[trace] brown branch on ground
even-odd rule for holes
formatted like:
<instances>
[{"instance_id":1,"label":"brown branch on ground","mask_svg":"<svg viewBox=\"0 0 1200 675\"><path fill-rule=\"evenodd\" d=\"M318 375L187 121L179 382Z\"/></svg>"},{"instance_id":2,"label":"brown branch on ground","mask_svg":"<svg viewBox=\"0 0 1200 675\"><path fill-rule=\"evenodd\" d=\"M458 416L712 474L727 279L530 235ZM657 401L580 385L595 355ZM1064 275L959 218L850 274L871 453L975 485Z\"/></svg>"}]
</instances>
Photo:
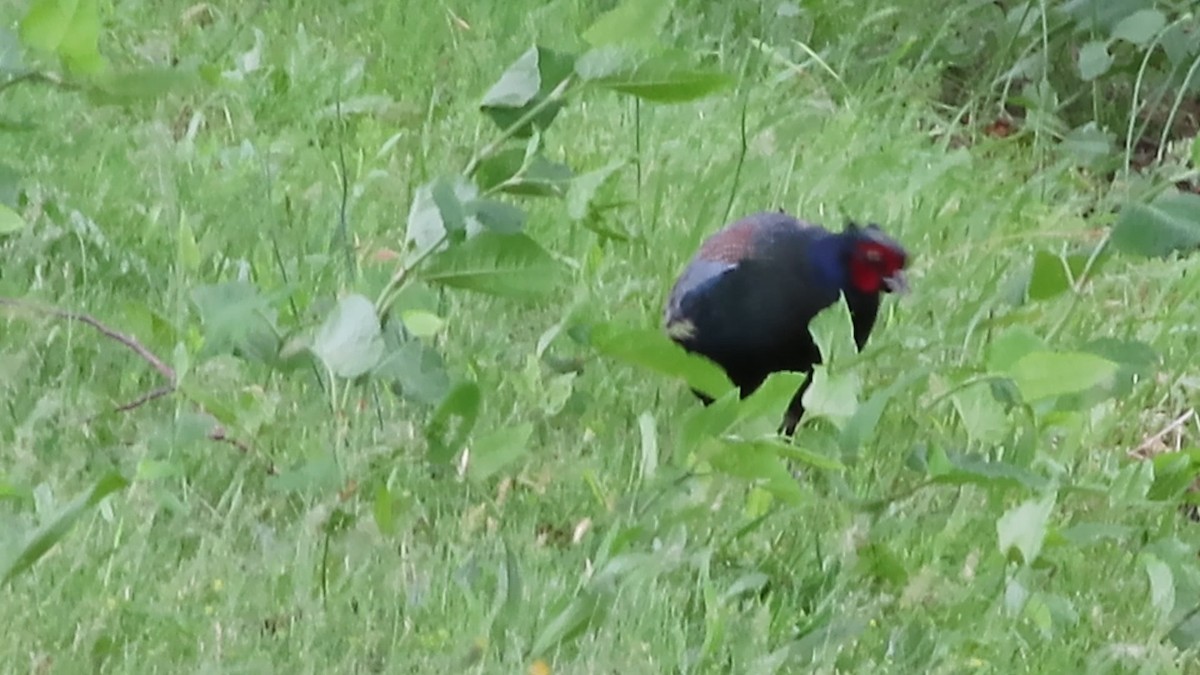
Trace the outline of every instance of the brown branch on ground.
<instances>
[{"instance_id":1,"label":"brown branch on ground","mask_svg":"<svg viewBox=\"0 0 1200 675\"><path fill-rule=\"evenodd\" d=\"M175 371L134 338L110 328L89 315L48 306L43 306L12 298L0 297L0 304L44 314L89 325L102 334L124 345L146 361L168 380L173 386L175 382Z\"/></svg>"},{"instance_id":2,"label":"brown branch on ground","mask_svg":"<svg viewBox=\"0 0 1200 675\"><path fill-rule=\"evenodd\" d=\"M136 408L158 398L174 393L175 387L172 383L149 392L128 403L116 407L113 412L125 412Z\"/></svg>"},{"instance_id":3,"label":"brown branch on ground","mask_svg":"<svg viewBox=\"0 0 1200 675\"><path fill-rule=\"evenodd\" d=\"M1173 432L1178 432L1174 451L1178 451L1182 433L1182 428L1195 414L1195 409L1189 409L1175 419L1161 430L1145 439L1139 446L1127 453L1131 458L1146 459L1163 452L1172 451L1171 447L1163 443L1163 439Z\"/></svg>"},{"instance_id":4,"label":"brown branch on ground","mask_svg":"<svg viewBox=\"0 0 1200 675\"><path fill-rule=\"evenodd\" d=\"M169 382L129 402L118 406L112 412L126 412L137 408L149 402L171 394L176 390L176 373L172 368L134 337L111 328L90 315L49 306L40 305L9 297L0 297L0 305L42 314L88 325L103 335L121 344L145 361ZM216 424L207 436L210 440L227 443L236 447L244 453L248 453L250 449L245 443L228 436L223 426Z\"/></svg>"},{"instance_id":5,"label":"brown branch on ground","mask_svg":"<svg viewBox=\"0 0 1200 675\"><path fill-rule=\"evenodd\" d=\"M1136 448L1126 452L1131 459L1150 460L1159 454L1175 452L1180 452L1183 446L1183 440L1185 425L1191 420L1195 420L1200 427L1200 418L1196 414L1195 409L1188 409L1159 431L1148 437ZM1190 498L1185 498L1179 506L1179 510L1192 521L1200 522L1200 507ZM1196 478L1187 489L1188 494L1200 492L1200 478ZM1166 438L1173 435L1173 443L1168 443Z\"/></svg>"}]
</instances>

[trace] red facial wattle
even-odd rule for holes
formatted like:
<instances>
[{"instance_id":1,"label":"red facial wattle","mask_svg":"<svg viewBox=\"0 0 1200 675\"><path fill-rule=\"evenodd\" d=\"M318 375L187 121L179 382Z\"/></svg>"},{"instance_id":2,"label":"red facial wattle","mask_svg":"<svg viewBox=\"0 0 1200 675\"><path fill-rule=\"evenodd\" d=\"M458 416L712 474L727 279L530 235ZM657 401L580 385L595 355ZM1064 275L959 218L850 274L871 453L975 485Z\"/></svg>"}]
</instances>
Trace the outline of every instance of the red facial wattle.
<instances>
[{"instance_id":1,"label":"red facial wattle","mask_svg":"<svg viewBox=\"0 0 1200 675\"><path fill-rule=\"evenodd\" d=\"M849 262L850 282L855 289L863 293L898 292L903 293L907 288L903 272L907 262L905 254L891 247L873 242L861 243Z\"/></svg>"}]
</instances>

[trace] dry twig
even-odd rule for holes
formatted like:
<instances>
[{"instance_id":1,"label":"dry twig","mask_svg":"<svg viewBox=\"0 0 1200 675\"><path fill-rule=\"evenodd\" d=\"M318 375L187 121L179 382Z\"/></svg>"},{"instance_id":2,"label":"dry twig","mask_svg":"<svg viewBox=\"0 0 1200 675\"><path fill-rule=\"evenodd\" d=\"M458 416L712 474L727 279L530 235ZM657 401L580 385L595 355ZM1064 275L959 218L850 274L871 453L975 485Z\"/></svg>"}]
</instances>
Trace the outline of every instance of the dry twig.
<instances>
[{"instance_id":1,"label":"dry twig","mask_svg":"<svg viewBox=\"0 0 1200 675\"><path fill-rule=\"evenodd\" d=\"M176 389L176 373L172 368L134 337L111 328L90 315L49 306L40 305L14 298L0 297L0 305L50 316L69 321L85 324L108 338L118 342L137 355L167 380L167 384L159 387L130 402L116 406L112 412L126 412L137 408L149 402L173 393ZM244 452L249 452L249 447L241 441L228 436L223 426L217 424L209 431L208 438L212 440L231 444Z\"/></svg>"}]
</instances>

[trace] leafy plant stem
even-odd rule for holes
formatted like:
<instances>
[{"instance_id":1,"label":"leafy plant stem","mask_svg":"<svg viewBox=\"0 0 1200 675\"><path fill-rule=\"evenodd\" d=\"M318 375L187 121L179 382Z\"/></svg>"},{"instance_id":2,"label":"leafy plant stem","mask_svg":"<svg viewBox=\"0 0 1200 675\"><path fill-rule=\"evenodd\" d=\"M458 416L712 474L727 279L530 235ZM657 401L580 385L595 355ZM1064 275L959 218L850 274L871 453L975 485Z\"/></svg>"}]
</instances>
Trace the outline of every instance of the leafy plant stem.
<instances>
[{"instance_id":1,"label":"leafy plant stem","mask_svg":"<svg viewBox=\"0 0 1200 675\"><path fill-rule=\"evenodd\" d=\"M443 234L437 241L423 252L410 264L404 265L394 274L380 294L375 304L375 310L381 321L385 318L396 295L407 281L413 271L417 268L435 252L440 248L447 239L448 234Z\"/></svg>"},{"instance_id":2,"label":"leafy plant stem","mask_svg":"<svg viewBox=\"0 0 1200 675\"><path fill-rule=\"evenodd\" d=\"M561 82L542 100L505 129L494 139L474 154L462 171L465 177L473 176L484 161L492 156L523 127L548 107L563 99L567 91L574 82L573 78L569 76ZM394 274L378 297L375 304L376 313L383 319L398 292L416 269L441 247L448 237L444 233L437 241L423 252L411 263L403 266Z\"/></svg>"},{"instance_id":3,"label":"leafy plant stem","mask_svg":"<svg viewBox=\"0 0 1200 675\"><path fill-rule=\"evenodd\" d=\"M518 132L550 106L562 100L570 87L574 84L574 79L571 75L561 81L544 99L533 106L512 124L507 127L494 139L474 154L462 171L465 177L472 177L478 170L483 162L500 150L502 146Z\"/></svg>"}]
</instances>

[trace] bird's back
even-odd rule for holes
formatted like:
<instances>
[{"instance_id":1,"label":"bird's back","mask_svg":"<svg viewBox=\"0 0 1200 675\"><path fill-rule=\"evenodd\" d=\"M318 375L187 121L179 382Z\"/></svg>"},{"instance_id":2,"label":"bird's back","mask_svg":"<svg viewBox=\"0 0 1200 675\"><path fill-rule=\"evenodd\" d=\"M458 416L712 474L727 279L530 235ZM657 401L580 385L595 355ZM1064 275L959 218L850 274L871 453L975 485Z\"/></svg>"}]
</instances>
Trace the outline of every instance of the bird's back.
<instances>
[{"instance_id":1,"label":"bird's back","mask_svg":"<svg viewBox=\"0 0 1200 675\"><path fill-rule=\"evenodd\" d=\"M668 328L684 347L703 354L718 362L751 371L770 371L782 368L804 369L819 358L807 328L815 314L837 301L841 289L836 276L836 259L822 265L822 257L836 258L837 236L818 226L807 224L783 213L760 213L741 219L708 238L673 288L666 315Z\"/></svg>"}]
</instances>

